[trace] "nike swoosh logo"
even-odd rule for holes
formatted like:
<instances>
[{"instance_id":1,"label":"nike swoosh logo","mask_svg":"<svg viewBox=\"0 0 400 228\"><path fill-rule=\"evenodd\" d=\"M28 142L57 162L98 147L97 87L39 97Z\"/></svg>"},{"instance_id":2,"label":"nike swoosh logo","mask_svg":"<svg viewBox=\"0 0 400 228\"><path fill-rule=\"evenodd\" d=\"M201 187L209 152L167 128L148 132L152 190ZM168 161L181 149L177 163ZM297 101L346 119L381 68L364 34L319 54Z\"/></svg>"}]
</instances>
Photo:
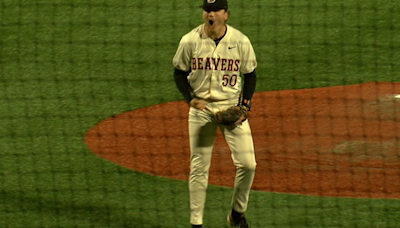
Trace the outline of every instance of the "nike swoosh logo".
<instances>
[{"instance_id":1,"label":"nike swoosh logo","mask_svg":"<svg viewBox=\"0 0 400 228\"><path fill-rule=\"evenodd\" d=\"M235 46L231 47L228 47L228 49L232 49L237 47Z\"/></svg>"}]
</instances>

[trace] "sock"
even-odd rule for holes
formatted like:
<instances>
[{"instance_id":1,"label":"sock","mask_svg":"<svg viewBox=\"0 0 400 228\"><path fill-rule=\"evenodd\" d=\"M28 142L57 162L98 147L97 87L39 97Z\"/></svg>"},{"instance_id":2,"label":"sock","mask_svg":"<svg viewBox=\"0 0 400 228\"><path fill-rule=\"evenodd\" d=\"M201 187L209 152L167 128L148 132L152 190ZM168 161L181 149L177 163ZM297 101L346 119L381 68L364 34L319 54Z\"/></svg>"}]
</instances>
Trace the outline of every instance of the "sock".
<instances>
[{"instance_id":1,"label":"sock","mask_svg":"<svg viewBox=\"0 0 400 228\"><path fill-rule=\"evenodd\" d=\"M192 228L202 228L202 225L192 225Z\"/></svg>"}]
</instances>

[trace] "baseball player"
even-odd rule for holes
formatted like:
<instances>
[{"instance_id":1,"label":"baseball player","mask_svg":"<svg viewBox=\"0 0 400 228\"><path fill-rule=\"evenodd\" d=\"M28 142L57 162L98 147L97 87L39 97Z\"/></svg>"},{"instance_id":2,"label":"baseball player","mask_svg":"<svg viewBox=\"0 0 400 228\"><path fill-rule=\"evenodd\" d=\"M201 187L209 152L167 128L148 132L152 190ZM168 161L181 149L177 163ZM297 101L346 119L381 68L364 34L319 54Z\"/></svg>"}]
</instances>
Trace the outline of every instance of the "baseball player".
<instances>
[{"instance_id":1,"label":"baseball player","mask_svg":"<svg viewBox=\"0 0 400 228\"><path fill-rule=\"evenodd\" d=\"M250 109L251 101L256 85L256 76L255 69L257 65L255 53L248 37L236 29L226 24L229 16L227 0L204 0L202 7L203 11L202 17L204 22L182 37L173 60L174 72L174 79L177 87L190 107L188 120L190 149L190 169L189 180L190 210L190 222L193 227L202 227L210 162L216 130L219 128L231 151L231 156L236 167L236 172L232 202L232 209L227 218L232 227L249 228L244 215L248 205L249 195L255 173L256 165L252 135L248 121L245 120L239 124L225 125L219 123L215 117L216 113L236 105Z\"/></svg>"}]
</instances>

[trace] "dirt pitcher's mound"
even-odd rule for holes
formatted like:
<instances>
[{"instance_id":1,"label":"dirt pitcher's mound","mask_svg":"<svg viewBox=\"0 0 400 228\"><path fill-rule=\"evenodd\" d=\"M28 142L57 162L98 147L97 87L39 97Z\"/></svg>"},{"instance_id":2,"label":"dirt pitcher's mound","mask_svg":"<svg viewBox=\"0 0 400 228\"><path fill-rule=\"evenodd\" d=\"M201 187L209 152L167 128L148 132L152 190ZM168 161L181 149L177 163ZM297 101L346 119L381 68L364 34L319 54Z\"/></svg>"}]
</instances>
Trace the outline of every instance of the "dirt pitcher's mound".
<instances>
[{"instance_id":1,"label":"dirt pitcher's mound","mask_svg":"<svg viewBox=\"0 0 400 228\"><path fill-rule=\"evenodd\" d=\"M305 194L321 196L371 197L376 198L400 198L400 99L394 95L400 94L400 83L375 83L312 89L263 92L255 93L253 100L253 106L249 119L252 129L258 165L253 189L266 191ZM187 180L189 171L189 152L187 128L187 117L188 107L183 101L165 103L121 114L102 121L87 132L84 139L89 149L99 156L131 169L156 175L183 180ZM209 180L210 184L232 187L235 169L232 163L229 149L218 132L214 148Z\"/></svg>"}]
</instances>

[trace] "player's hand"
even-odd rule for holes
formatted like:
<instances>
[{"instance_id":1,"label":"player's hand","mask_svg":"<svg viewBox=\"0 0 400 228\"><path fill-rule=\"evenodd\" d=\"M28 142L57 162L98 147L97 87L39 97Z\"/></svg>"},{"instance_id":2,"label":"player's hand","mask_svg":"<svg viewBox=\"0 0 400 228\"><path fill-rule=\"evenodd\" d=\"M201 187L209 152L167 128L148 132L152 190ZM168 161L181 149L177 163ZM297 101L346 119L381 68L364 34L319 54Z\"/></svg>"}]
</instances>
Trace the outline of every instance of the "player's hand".
<instances>
[{"instance_id":1,"label":"player's hand","mask_svg":"<svg viewBox=\"0 0 400 228\"><path fill-rule=\"evenodd\" d=\"M204 110L206 102L205 101L205 100L198 98L193 98L190 102L189 104L190 106L200 110Z\"/></svg>"}]
</instances>

